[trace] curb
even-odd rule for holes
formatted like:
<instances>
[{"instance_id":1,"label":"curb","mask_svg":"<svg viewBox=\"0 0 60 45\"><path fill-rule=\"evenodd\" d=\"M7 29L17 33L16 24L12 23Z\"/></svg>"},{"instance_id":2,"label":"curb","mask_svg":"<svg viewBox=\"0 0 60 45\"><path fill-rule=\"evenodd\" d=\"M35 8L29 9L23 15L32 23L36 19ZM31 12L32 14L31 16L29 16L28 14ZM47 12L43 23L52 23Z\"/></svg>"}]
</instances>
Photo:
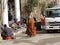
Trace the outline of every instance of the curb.
<instances>
[{"instance_id":1,"label":"curb","mask_svg":"<svg viewBox=\"0 0 60 45\"><path fill-rule=\"evenodd\" d=\"M20 29L16 32L12 33L15 35L17 35L26 31L26 28L21 28L23 29Z\"/></svg>"}]
</instances>

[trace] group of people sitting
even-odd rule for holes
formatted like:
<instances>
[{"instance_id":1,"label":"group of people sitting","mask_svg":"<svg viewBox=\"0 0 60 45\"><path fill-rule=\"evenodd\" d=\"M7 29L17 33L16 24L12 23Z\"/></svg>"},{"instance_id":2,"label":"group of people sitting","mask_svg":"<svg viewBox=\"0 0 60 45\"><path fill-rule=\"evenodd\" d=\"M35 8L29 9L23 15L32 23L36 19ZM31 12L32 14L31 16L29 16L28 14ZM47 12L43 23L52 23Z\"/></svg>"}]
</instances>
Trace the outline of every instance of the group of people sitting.
<instances>
[{"instance_id":1,"label":"group of people sitting","mask_svg":"<svg viewBox=\"0 0 60 45\"><path fill-rule=\"evenodd\" d=\"M10 26L9 28L6 24L4 25L2 26L4 27L1 27L2 32L1 30L1 36L3 39L4 40L10 40L15 38L14 34L13 33L14 28L13 30ZM36 36L36 31L34 23L34 20L32 16L29 16L28 21L26 24L27 28L26 26L26 32L25 32L28 36L32 37L30 36ZM15 25L15 24L14 23L14 25Z\"/></svg>"},{"instance_id":2,"label":"group of people sitting","mask_svg":"<svg viewBox=\"0 0 60 45\"><path fill-rule=\"evenodd\" d=\"M12 33L14 32L18 29L21 28L22 22L17 22L15 18L15 20L14 23L10 24L9 27L5 24L3 25L1 25L1 36L3 40L10 40L15 38L14 34Z\"/></svg>"}]
</instances>

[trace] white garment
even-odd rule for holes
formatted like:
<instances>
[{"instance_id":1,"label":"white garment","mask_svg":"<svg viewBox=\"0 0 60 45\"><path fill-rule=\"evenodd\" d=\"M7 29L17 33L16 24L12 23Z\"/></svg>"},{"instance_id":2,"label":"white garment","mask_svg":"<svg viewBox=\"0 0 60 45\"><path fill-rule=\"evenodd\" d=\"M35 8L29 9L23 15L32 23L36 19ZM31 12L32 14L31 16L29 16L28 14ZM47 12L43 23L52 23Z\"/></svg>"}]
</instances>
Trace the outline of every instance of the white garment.
<instances>
[{"instance_id":1,"label":"white garment","mask_svg":"<svg viewBox=\"0 0 60 45\"><path fill-rule=\"evenodd\" d=\"M29 18L33 18L33 15L30 15Z\"/></svg>"}]
</instances>

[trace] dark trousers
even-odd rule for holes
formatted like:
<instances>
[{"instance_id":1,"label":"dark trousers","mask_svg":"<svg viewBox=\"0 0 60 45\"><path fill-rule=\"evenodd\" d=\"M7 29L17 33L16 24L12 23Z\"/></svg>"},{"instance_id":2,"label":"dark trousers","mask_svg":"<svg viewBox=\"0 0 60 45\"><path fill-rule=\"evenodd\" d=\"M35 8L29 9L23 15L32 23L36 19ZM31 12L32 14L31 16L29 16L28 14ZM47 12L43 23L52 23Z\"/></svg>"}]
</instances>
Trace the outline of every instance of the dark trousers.
<instances>
[{"instance_id":1,"label":"dark trousers","mask_svg":"<svg viewBox=\"0 0 60 45\"><path fill-rule=\"evenodd\" d=\"M4 41L6 38L6 37L2 32L1 35Z\"/></svg>"}]
</instances>

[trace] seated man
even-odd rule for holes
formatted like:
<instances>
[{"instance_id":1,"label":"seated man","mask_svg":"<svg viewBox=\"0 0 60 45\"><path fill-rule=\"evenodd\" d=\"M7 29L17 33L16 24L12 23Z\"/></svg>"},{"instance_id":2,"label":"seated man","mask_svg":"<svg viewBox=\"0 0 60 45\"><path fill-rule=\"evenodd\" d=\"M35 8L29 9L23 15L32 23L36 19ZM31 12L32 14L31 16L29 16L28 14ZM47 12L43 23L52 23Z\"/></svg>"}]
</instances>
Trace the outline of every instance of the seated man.
<instances>
[{"instance_id":1,"label":"seated man","mask_svg":"<svg viewBox=\"0 0 60 45\"><path fill-rule=\"evenodd\" d=\"M3 28L2 31L1 35L4 41L8 35L9 37L10 35L11 39L14 39L14 36L12 31L13 31L11 28L7 27L6 23L4 26L4 30Z\"/></svg>"}]
</instances>

